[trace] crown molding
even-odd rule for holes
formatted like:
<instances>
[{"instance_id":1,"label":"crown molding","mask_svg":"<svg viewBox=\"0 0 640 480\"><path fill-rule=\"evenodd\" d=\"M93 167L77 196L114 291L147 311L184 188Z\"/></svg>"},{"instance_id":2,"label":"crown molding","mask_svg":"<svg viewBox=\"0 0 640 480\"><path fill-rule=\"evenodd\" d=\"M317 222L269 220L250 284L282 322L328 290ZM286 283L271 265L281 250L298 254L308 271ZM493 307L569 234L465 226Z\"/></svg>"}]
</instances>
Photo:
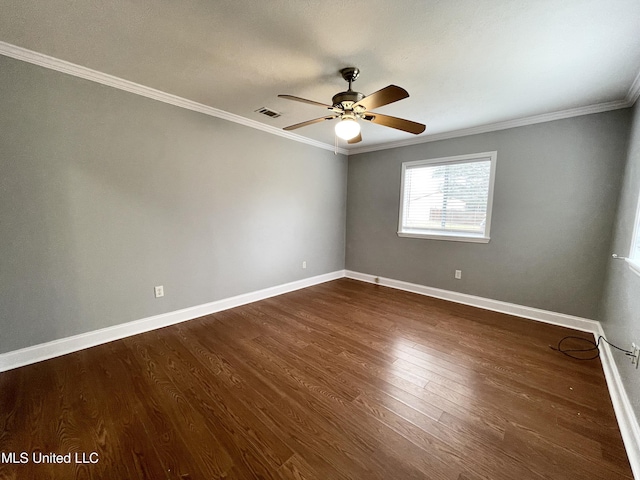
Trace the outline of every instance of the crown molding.
<instances>
[{"instance_id":1,"label":"crown molding","mask_svg":"<svg viewBox=\"0 0 640 480\"><path fill-rule=\"evenodd\" d=\"M305 137L222 110L155 89L111 75L20 47L0 41L0 54L6 56L94 82L182 108L229 121L302 143L347 155L349 150Z\"/></svg>"},{"instance_id":2,"label":"crown molding","mask_svg":"<svg viewBox=\"0 0 640 480\"><path fill-rule=\"evenodd\" d=\"M629 106L633 106L640 96L640 71L639 71L626 96L626 99L629 104Z\"/></svg>"},{"instance_id":3,"label":"crown molding","mask_svg":"<svg viewBox=\"0 0 640 480\"><path fill-rule=\"evenodd\" d=\"M459 137L485 133L546 122L619 109L630 107L633 103L625 99L559 111L532 116L457 130L422 136L406 140L362 147L348 150L350 155L420 144Z\"/></svg>"},{"instance_id":4,"label":"crown molding","mask_svg":"<svg viewBox=\"0 0 640 480\"><path fill-rule=\"evenodd\" d=\"M527 117L463 129L422 136L400 141L346 149L315 140L222 110L142 85L111 75L20 47L0 41L0 54L23 61L142 96L175 106L236 123L305 144L346 155L351 155L407 146L471 135L485 133L562 119L632 107L640 96L640 71L636 77L624 99Z\"/></svg>"}]
</instances>

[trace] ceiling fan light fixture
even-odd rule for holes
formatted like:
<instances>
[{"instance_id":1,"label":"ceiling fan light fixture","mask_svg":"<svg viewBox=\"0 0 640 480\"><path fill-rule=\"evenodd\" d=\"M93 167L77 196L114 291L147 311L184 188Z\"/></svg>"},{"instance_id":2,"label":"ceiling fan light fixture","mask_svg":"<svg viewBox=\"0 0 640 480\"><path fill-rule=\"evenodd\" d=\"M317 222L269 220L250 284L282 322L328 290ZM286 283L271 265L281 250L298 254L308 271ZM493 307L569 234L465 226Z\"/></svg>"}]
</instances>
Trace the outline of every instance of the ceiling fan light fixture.
<instances>
[{"instance_id":1,"label":"ceiling fan light fixture","mask_svg":"<svg viewBox=\"0 0 640 480\"><path fill-rule=\"evenodd\" d=\"M347 91L340 92L333 96L331 104L326 104L290 95L278 95L278 97L318 106L329 110L332 114L285 127L284 130L289 131L328 120L341 119L335 126L335 136L345 140L350 144L362 142L361 127L357 119L417 135L423 133L427 127L423 124L404 119L376 113L372 109L384 106L409 97L408 91L395 85L390 85L367 96L352 89L352 84L359 75L359 70L353 66L340 70L343 79L349 83L349 87Z\"/></svg>"},{"instance_id":2,"label":"ceiling fan light fixture","mask_svg":"<svg viewBox=\"0 0 640 480\"><path fill-rule=\"evenodd\" d=\"M340 138L344 140L350 140L356 137L360 134L360 124L352 117L348 116L341 119L335 126L335 134Z\"/></svg>"}]
</instances>

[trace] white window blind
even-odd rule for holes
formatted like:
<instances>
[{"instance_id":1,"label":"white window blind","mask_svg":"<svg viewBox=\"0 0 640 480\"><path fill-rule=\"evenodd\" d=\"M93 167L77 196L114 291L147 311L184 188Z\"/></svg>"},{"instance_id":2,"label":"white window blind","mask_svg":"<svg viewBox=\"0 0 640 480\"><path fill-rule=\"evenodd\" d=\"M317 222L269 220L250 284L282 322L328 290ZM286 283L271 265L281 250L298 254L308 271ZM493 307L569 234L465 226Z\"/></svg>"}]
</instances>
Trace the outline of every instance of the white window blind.
<instances>
[{"instance_id":1,"label":"white window blind","mask_svg":"<svg viewBox=\"0 0 640 480\"><path fill-rule=\"evenodd\" d=\"M402 195L398 235L403 236L433 238L465 241L488 242L489 236L496 152L485 153L403 163L402 182Z\"/></svg>"}]
</instances>

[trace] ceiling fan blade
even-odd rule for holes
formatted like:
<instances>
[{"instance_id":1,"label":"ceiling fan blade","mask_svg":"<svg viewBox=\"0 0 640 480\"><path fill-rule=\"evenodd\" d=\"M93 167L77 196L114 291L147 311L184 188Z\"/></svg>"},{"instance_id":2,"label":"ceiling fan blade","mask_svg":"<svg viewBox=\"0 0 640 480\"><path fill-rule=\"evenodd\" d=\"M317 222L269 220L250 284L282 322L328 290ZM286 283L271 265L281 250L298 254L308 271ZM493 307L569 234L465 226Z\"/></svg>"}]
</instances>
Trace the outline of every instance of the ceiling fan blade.
<instances>
[{"instance_id":1,"label":"ceiling fan blade","mask_svg":"<svg viewBox=\"0 0 640 480\"><path fill-rule=\"evenodd\" d=\"M362 141L362 137L360 132L357 136L347 141L348 144L353 144L358 143Z\"/></svg>"},{"instance_id":2,"label":"ceiling fan blade","mask_svg":"<svg viewBox=\"0 0 640 480\"><path fill-rule=\"evenodd\" d=\"M332 106L311 100L305 99L303 98L290 95L288 95L282 94L277 97L282 98L296 101L309 104L323 107L328 108L332 108Z\"/></svg>"},{"instance_id":3,"label":"ceiling fan blade","mask_svg":"<svg viewBox=\"0 0 640 480\"><path fill-rule=\"evenodd\" d=\"M354 107L358 106L362 106L366 108L366 110L371 110L403 99L409 97L408 92L402 88L394 85L390 85L366 97L354 104Z\"/></svg>"},{"instance_id":4,"label":"ceiling fan blade","mask_svg":"<svg viewBox=\"0 0 640 480\"><path fill-rule=\"evenodd\" d=\"M330 120L338 117L340 115L335 115L331 116L328 116L322 117L307 121L296 124L290 126L284 127L284 130L288 131L296 129L316 123L321 122L326 120Z\"/></svg>"},{"instance_id":5,"label":"ceiling fan blade","mask_svg":"<svg viewBox=\"0 0 640 480\"><path fill-rule=\"evenodd\" d=\"M367 112L362 119L381 125L400 130L415 134L419 134L424 132L427 127L423 124L391 116L380 114L373 112Z\"/></svg>"}]
</instances>

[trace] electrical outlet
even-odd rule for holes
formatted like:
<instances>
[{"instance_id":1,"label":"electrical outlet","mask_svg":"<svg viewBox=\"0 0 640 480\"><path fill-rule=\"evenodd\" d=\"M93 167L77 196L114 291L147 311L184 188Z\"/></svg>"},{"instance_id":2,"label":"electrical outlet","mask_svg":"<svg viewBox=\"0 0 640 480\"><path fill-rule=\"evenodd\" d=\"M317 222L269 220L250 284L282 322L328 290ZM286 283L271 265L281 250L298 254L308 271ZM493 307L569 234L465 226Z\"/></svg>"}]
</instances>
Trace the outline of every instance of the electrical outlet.
<instances>
[{"instance_id":1,"label":"electrical outlet","mask_svg":"<svg viewBox=\"0 0 640 480\"><path fill-rule=\"evenodd\" d=\"M455 279L461 279L462 275L462 271L460 270L455 270Z\"/></svg>"},{"instance_id":2,"label":"electrical outlet","mask_svg":"<svg viewBox=\"0 0 640 480\"><path fill-rule=\"evenodd\" d=\"M307 268L307 263L308 262L304 261L302 263L302 268L305 269Z\"/></svg>"},{"instance_id":3,"label":"electrical outlet","mask_svg":"<svg viewBox=\"0 0 640 480\"><path fill-rule=\"evenodd\" d=\"M164 295L164 291L163 286L155 286L154 289L155 297L158 298L163 297Z\"/></svg>"},{"instance_id":4,"label":"electrical outlet","mask_svg":"<svg viewBox=\"0 0 640 480\"><path fill-rule=\"evenodd\" d=\"M632 365L635 365L635 368L638 369L638 366L640 362L640 346L634 343L632 343Z\"/></svg>"}]
</instances>

